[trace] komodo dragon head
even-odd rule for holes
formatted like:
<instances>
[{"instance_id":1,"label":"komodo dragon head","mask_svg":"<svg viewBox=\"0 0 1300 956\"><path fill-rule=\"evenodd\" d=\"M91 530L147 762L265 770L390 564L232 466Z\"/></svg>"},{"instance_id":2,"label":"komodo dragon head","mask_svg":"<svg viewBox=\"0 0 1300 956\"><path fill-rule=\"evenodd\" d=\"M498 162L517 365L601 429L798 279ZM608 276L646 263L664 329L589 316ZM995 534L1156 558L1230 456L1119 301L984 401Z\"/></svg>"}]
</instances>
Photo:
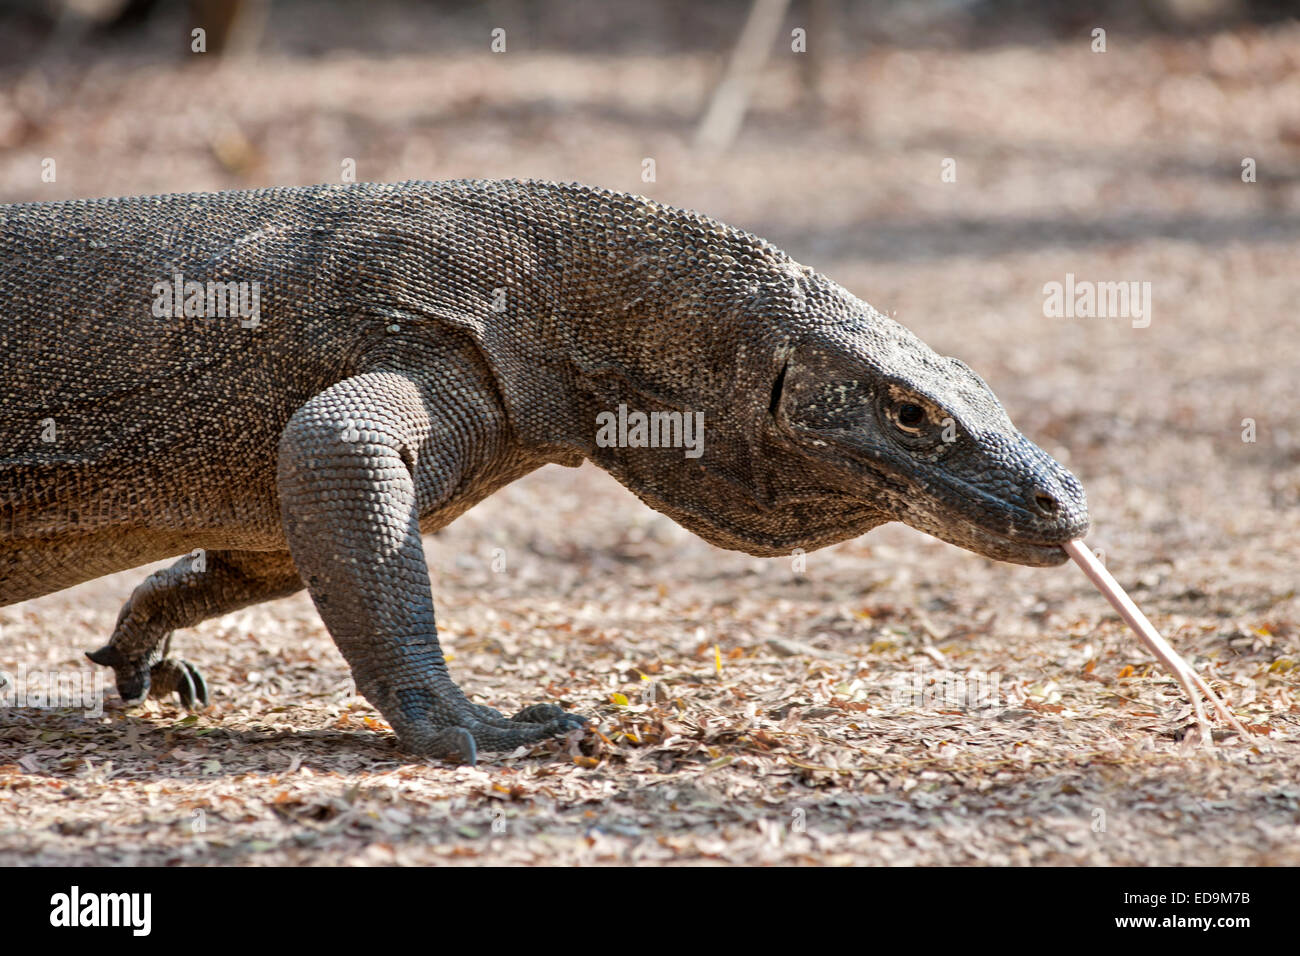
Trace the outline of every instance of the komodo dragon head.
<instances>
[{"instance_id":1,"label":"komodo dragon head","mask_svg":"<svg viewBox=\"0 0 1300 956\"><path fill-rule=\"evenodd\" d=\"M703 445L694 459L673 448L596 447L585 452L650 505L714 544L763 556L775 556L843 541L888 521L898 521L986 557L1032 566L1052 566L1067 560L1059 545L1086 533L1089 523L1085 494L1075 477L1018 431L985 381L959 360L939 355L904 328L842 288L756 239L747 262L714 274L709 287L687 301L665 299L642 321L630 324L617 361L618 380L596 407L703 412Z\"/></svg>"},{"instance_id":2,"label":"komodo dragon head","mask_svg":"<svg viewBox=\"0 0 1300 956\"><path fill-rule=\"evenodd\" d=\"M856 498L889 520L897 520L956 545L994 559L1035 566L1058 565L1067 559L1059 545L1086 533L1089 523L1085 494L1075 476L1017 431L988 385L962 361L937 354L900 325L860 304L857 319L819 329L794 346L773 385L768 407L783 460L799 460L823 485L828 499Z\"/></svg>"}]
</instances>

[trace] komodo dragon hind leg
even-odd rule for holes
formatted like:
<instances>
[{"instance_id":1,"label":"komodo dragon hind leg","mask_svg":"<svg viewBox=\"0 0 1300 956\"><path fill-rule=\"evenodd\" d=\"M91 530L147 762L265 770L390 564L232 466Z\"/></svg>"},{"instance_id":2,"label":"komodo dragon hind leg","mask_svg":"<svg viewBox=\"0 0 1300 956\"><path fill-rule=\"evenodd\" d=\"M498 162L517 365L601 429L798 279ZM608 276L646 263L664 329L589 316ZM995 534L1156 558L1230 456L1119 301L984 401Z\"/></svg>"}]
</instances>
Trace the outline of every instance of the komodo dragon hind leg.
<instances>
[{"instance_id":1,"label":"komodo dragon hind leg","mask_svg":"<svg viewBox=\"0 0 1300 956\"><path fill-rule=\"evenodd\" d=\"M478 750L510 750L579 728L586 720L552 705L531 706L512 719L468 700L451 678L437 637L432 596L419 525L420 513L448 500L477 463L474 455L497 440L482 392L454 383L455 367L450 367L433 390L398 372L374 372L350 378L320 393L295 412L281 437L278 479L283 526L294 560L332 637L351 666L358 691L381 711L407 751L474 764Z\"/></svg>"},{"instance_id":2,"label":"komodo dragon hind leg","mask_svg":"<svg viewBox=\"0 0 1300 956\"><path fill-rule=\"evenodd\" d=\"M304 587L288 552L213 551L188 555L145 579L134 591L122 609L107 645L87 655L93 662L114 668L117 690L124 701L135 702L150 696L161 699L175 692L185 708L208 704L208 684L192 663L169 657L172 631L257 603L291 594Z\"/></svg>"}]
</instances>

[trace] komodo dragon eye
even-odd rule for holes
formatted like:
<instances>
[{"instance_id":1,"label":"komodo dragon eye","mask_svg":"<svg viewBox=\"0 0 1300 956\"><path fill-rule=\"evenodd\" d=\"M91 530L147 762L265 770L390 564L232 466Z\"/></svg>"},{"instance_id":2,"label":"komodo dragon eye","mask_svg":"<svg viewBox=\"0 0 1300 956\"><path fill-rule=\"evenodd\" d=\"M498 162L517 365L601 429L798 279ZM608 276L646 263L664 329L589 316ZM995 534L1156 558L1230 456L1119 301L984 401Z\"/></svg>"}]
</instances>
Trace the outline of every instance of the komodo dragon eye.
<instances>
[{"instance_id":1,"label":"komodo dragon eye","mask_svg":"<svg viewBox=\"0 0 1300 956\"><path fill-rule=\"evenodd\" d=\"M900 403L895 409L896 420L900 427L907 431L914 433L919 432L921 426L926 420L926 413L921 406L911 403Z\"/></svg>"}]
</instances>

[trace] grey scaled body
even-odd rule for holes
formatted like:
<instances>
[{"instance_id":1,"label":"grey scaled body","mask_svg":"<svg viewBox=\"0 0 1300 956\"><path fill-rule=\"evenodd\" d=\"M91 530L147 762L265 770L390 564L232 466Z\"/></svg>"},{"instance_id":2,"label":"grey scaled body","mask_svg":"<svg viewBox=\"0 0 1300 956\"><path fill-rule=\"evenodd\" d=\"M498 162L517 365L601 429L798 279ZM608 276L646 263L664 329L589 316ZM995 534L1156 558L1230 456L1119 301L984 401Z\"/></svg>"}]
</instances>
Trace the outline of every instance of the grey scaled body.
<instances>
[{"instance_id":1,"label":"grey scaled body","mask_svg":"<svg viewBox=\"0 0 1300 956\"><path fill-rule=\"evenodd\" d=\"M761 239L694 213L587 186L529 181L461 181L302 188L0 206L0 607L169 556L186 555L136 588L96 661L113 667L123 698L178 691L187 704L207 699L201 676L167 653L173 630L306 587L363 693L386 717L408 751L473 761L479 749L511 749L580 726L581 718L543 703L510 718L468 700L450 678L439 647L421 535L442 527L493 491L546 463L595 462L655 508L718 546L769 556L823 547L896 519L989 557L1037 566L1063 562L1060 543L1087 531L1087 509L1079 482L1017 431L988 387L962 363L936 354L898 324ZM596 417L621 405L644 412L704 413L704 453L695 459L674 448L602 447ZM187 281L258 283L258 318L155 315L160 286L179 274Z\"/></svg>"}]
</instances>

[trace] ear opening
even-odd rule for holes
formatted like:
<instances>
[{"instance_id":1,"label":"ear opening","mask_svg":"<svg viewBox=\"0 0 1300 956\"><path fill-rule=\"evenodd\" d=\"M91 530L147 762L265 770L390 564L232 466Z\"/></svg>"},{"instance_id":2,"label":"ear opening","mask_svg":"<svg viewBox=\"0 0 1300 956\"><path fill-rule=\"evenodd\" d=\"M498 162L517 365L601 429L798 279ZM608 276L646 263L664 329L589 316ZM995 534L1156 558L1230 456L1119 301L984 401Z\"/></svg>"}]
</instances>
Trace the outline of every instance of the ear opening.
<instances>
[{"instance_id":1,"label":"ear opening","mask_svg":"<svg viewBox=\"0 0 1300 956\"><path fill-rule=\"evenodd\" d=\"M789 367L789 358L787 358L774 382L769 403L769 414L774 418L776 417L779 407L787 371Z\"/></svg>"}]
</instances>

